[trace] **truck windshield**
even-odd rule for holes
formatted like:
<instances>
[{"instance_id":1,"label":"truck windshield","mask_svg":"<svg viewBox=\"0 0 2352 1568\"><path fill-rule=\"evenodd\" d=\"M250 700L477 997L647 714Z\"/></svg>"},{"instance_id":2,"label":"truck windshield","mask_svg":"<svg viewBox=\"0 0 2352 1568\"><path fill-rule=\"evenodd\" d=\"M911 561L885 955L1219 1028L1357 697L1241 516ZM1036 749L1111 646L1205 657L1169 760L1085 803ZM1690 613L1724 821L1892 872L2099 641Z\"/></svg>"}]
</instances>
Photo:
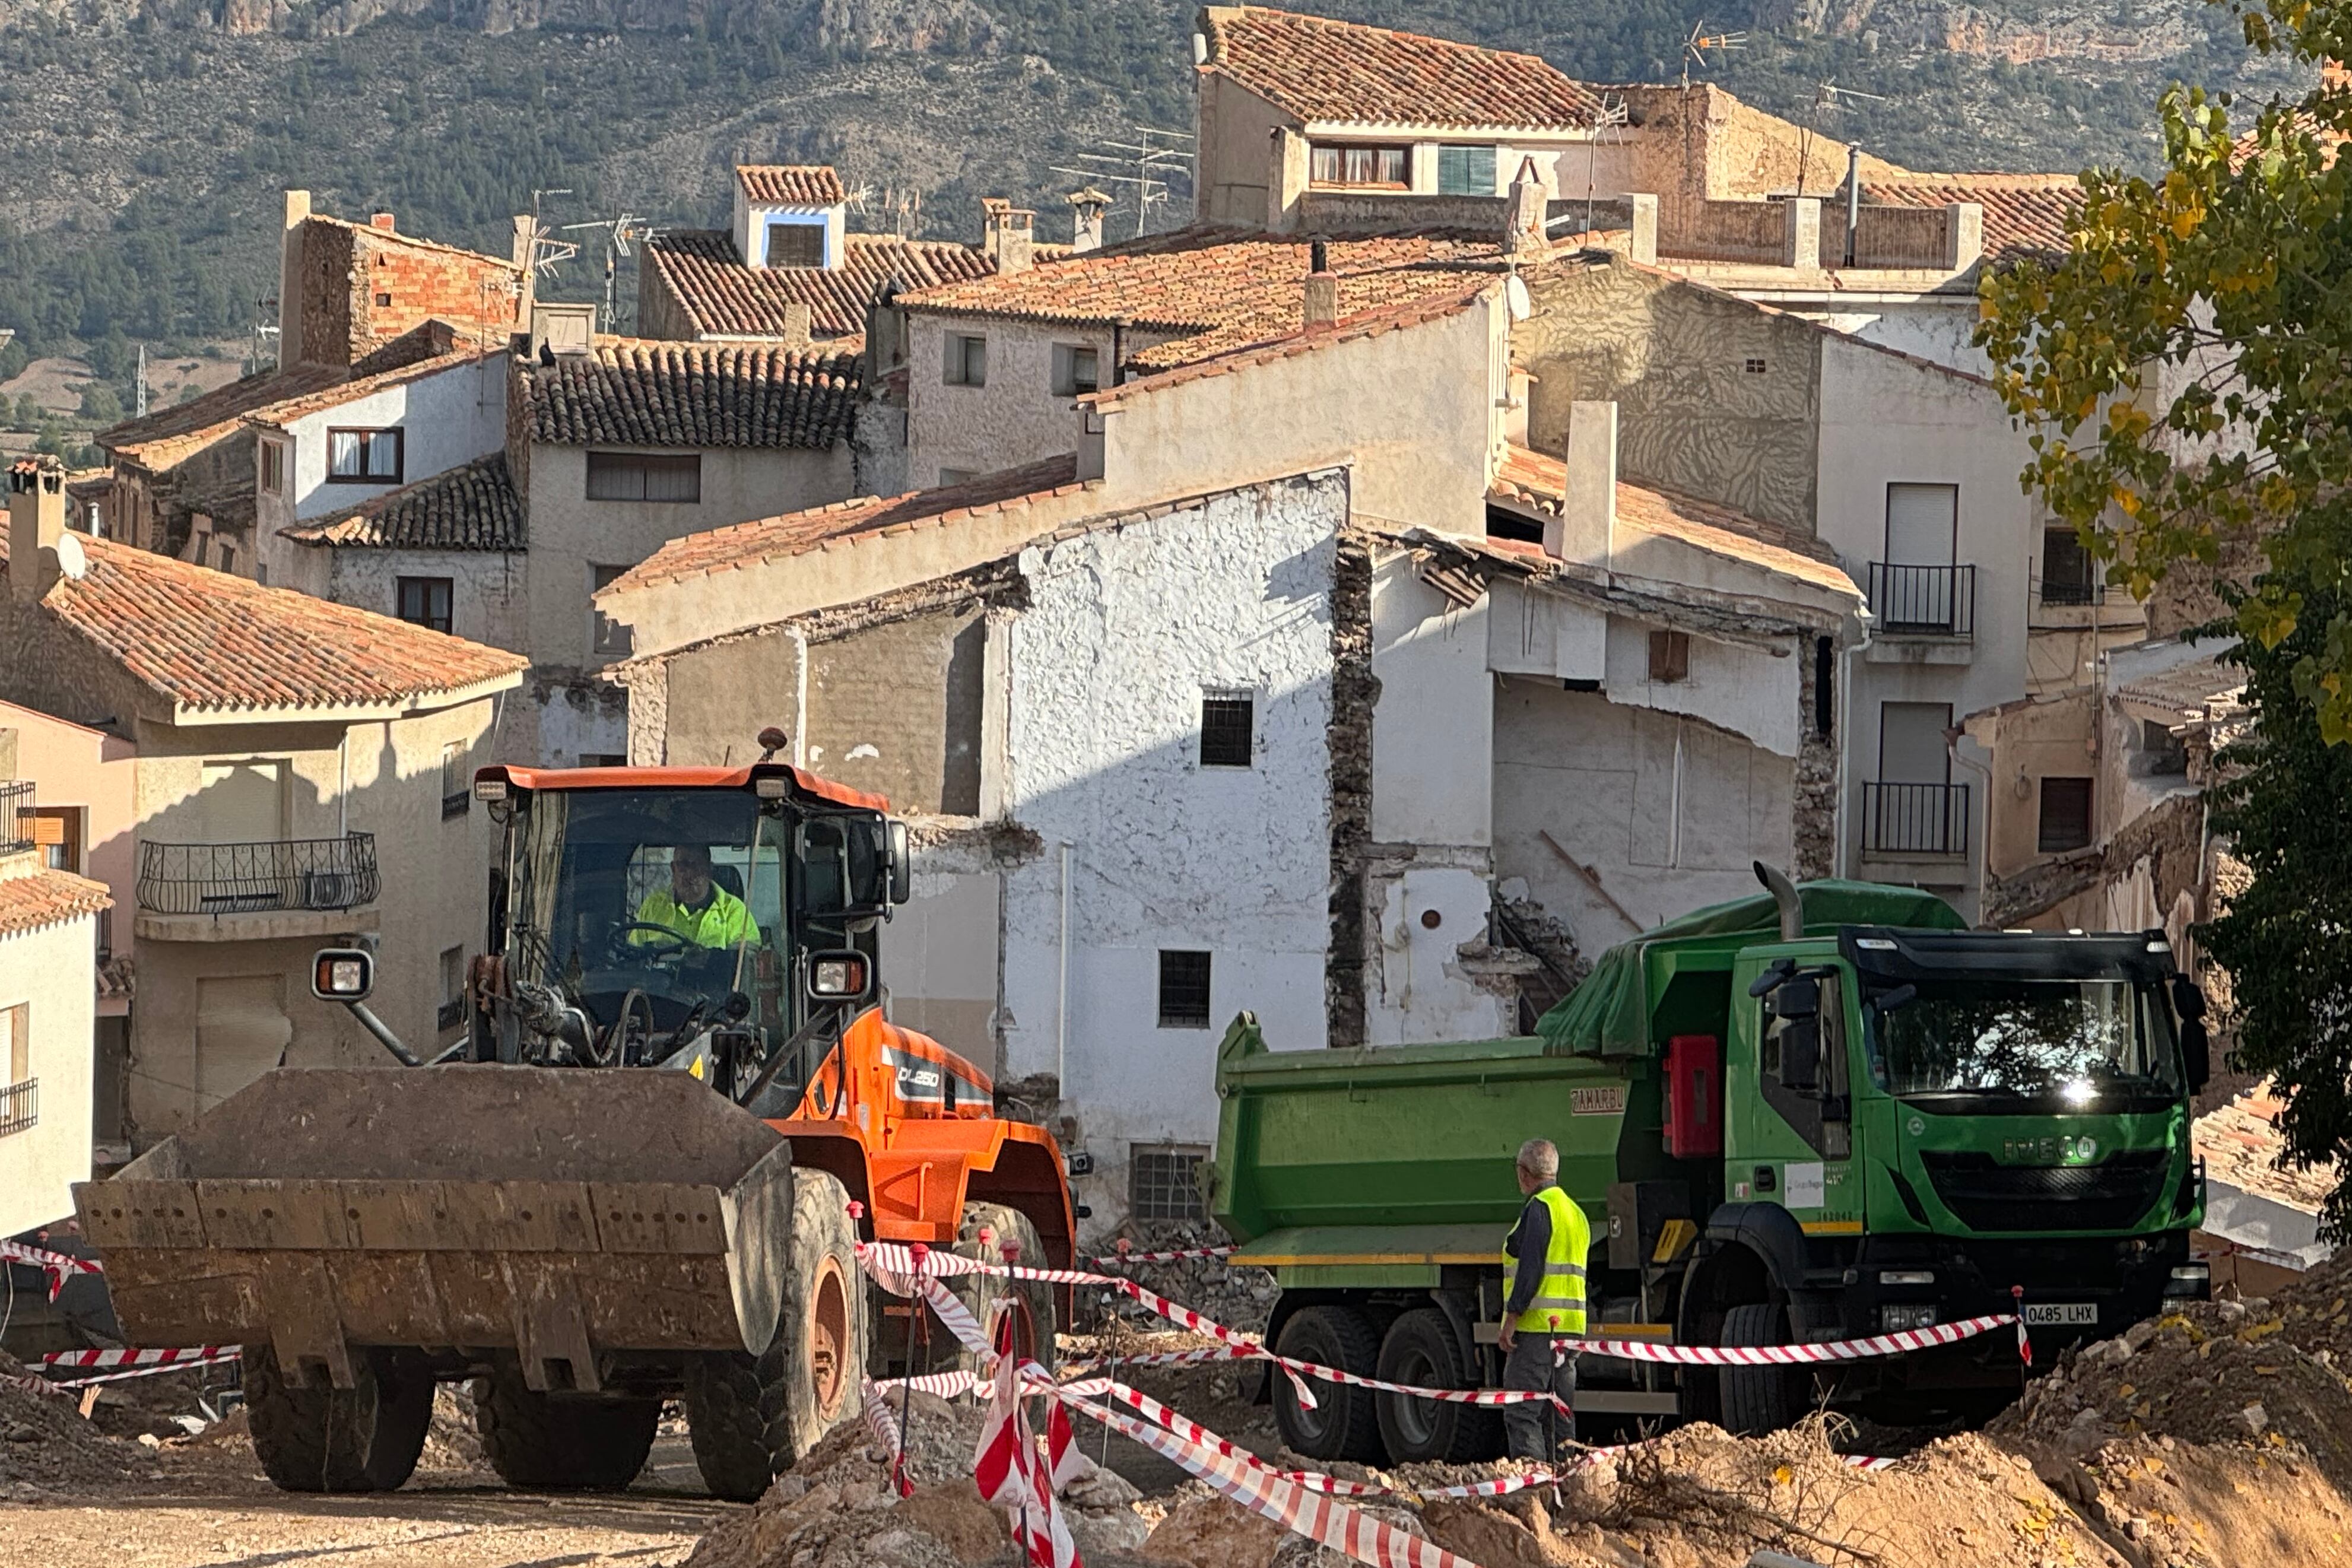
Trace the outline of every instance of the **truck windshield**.
<instances>
[{"instance_id":1,"label":"truck windshield","mask_svg":"<svg viewBox=\"0 0 2352 1568\"><path fill-rule=\"evenodd\" d=\"M732 992L752 993L772 978L782 933L783 819L762 816L751 794L698 790L611 790L542 793L526 798L509 881L508 962L514 978L556 987L603 1026L611 1023L632 991L643 993L656 1028L674 1028L698 1005L713 1012Z\"/></svg>"},{"instance_id":2,"label":"truck windshield","mask_svg":"<svg viewBox=\"0 0 2352 1568\"><path fill-rule=\"evenodd\" d=\"M1973 977L1966 980L1921 980L1915 998L1891 1012L1871 1008L1873 1068L1883 1087L1897 1097L1952 1095L2044 1099L2072 1109L2118 1109L2117 1102L2179 1094L2183 1079L2167 1006L2159 991L2125 980L1994 981Z\"/></svg>"}]
</instances>

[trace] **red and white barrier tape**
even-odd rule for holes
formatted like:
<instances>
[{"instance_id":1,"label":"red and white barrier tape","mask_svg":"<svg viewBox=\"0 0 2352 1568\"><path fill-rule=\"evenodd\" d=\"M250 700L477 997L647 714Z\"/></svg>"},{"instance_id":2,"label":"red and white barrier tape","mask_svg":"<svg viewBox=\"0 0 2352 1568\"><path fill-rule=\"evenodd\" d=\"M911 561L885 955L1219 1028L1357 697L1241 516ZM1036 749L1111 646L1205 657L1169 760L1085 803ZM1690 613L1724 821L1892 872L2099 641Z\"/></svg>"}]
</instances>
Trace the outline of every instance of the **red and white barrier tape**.
<instances>
[{"instance_id":1,"label":"red and white barrier tape","mask_svg":"<svg viewBox=\"0 0 2352 1568\"><path fill-rule=\"evenodd\" d=\"M0 1386L6 1386L49 1398L68 1399L71 1397L65 1388L43 1377L14 1374L0 1374Z\"/></svg>"},{"instance_id":2,"label":"red and white barrier tape","mask_svg":"<svg viewBox=\"0 0 2352 1568\"><path fill-rule=\"evenodd\" d=\"M103 1273L102 1266L97 1260L76 1258L0 1239L0 1260L24 1263L44 1269L50 1277L49 1299L55 1302L68 1279L77 1274Z\"/></svg>"},{"instance_id":3,"label":"red and white barrier tape","mask_svg":"<svg viewBox=\"0 0 2352 1568\"><path fill-rule=\"evenodd\" d=\"M1122 1241L1114 1254L1094 1257L1089 1260L1098 1265L1115 1267L1199 1259L1228 1258L1239 1249L1234 1244L1185 1249L1137 1252L1128 1250L1128 1244Z\"/></svg>"},{"instance_id":4,"label":"red and white barrier tape","mask_svg":"<svg viewBox=\"0 0 2352 1568\"><path fill-rule=\"evenodd\" d=\"M68 1388L158 1374L238 1360L242 1350L235 1346L207 1346L178 1349L113 1349L56 1352L43 1358L43 1367L54 1387ZM89 1376L60 1377L55 1373L90 1368L118 1368Z\"/></svg>"},{"instance_id":5,"label":"red and white barrier tape","mask_svg":"<svg viewBox=\"0 0 2352 1568\"><path fill-rule=\"evenodd\" d=\"M1999 1314L1864 1338L1775 1346L1692 1346L1661 1345L1644 1342L1585 1340L1574 1342L1580 1353L1671 1364L1721 1365L1802 1364L1869 1358L1933 1348L1958 1342L2018 1321L2011 1314Z\"/></svg>"}]
</instances>

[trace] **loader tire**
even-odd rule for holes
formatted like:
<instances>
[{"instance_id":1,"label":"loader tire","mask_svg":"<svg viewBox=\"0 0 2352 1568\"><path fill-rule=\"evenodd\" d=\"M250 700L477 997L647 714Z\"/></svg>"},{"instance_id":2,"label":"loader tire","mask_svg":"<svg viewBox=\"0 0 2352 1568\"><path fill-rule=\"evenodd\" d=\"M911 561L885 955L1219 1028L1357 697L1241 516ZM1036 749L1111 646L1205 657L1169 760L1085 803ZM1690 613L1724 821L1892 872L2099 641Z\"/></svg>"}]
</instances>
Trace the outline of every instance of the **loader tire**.
<instances>
[{"instance_id":1,"label":"loader tire","mask_svg":"<svg viewBox=\"0 0 2352 1568\"><path fill-rule=\"evenodd\" d=\"M551 1394L529 1389L518 1363L502 1360L490 1376L474 1379L471 1388L477 1427L487 1460L510 1488L533 1490L624 1490L643 1468L658 1426L660 1398L612 1395Z\"/></svg>"},{"instance_id":2,"label":"loader tire","mask_svg":"<svg viewBox=\"0 0 2352 1568\"><path fill-rule=\"evenodd\" d=\"M289 1385L270 1345L251 1345L243 1354L244 1390L255 1454L270 1479L282 1489L308 1492L362 1492L395 1489L409 1478L422 1451L432 1410L434 1382L429 1373L383 1351L354 1352L355 1387L338 1391L320 1377L301 1389Z\"/></svg>"},{"instance_id":3,"label":"loader tire","mask_svg":"<svg viewBox=\"0 0 2352 1568\"><path fill-rule=\"evenodd\" d=\"M1792 1426L1810 1410L1811 1373L1804 1367L1775 1365L1744 1366L1726 1365L1717 1372L1723 1427L1736 1436L1763 1436ZM1736 1306L1727 1310L1720 1334L1725 1346L1764 1346L1789 1343L1789 1313L1780 1305L1764 1303Z\"/></svg>"},{"instance_id":4,"label":"loader tire","mask_svg":"<svg viewBox=\"0 0 2352 1568\"><path fill-rule=\"evenodd\" d=\"M983 1274L952 1278L949 1287L986 1327L993 1313L1009 1309L1013 1313L1017 1354L1034 1361L1050 1373L1055 1368L1058 1323L1055 1287L1038 1281L1014 1281ZM1051 1267L1034 1224L1027 1215L1008 1205L983 1201L965 1204L955 1253L992 1263L1003 1263L1008 1246L1020 1266L1041 1268ZM951 1363L979 1371L978 1358L966 1354ZM934 1339L942 1331L934 1321ZM945 1348L957 1349L950 1340Z\"/></svg>"},{"instance_id":5,"label":"loader tire","mask_svg":"<svg viewBox=\"0 0 2352 1568\"><path fill-rule=\"evenodd\" d=\"M705 1485L715 1497L736 1501L753 1501L834 1427L859 1415L860 1380L866 1364L866 1300L855 1254L856 1228L847 1213L848 1194L837 1178L820 1171L795 1168L793 1214L782 1311L773 1343L757 1359L742 1352L705 1352L688 1359L684 1392L692 1448Z\"/></svg>"}]
</instances>

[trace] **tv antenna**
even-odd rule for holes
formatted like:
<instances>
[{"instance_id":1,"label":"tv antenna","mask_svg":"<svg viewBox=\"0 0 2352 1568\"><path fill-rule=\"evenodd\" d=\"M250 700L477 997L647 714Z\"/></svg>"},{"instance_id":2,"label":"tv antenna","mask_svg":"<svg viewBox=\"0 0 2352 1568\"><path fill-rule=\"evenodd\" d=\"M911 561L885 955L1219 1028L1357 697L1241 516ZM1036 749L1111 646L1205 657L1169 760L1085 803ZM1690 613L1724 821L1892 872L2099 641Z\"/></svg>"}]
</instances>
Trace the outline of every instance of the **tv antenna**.
<instances>
[{"instance_id":1,"label":"tv antenna","mask_svg":"<svg viewBox=\"0 0 2352 1568\"><path fill-rule=\"evenodd\" d=\"M879 198L879 210L884 222L901 239L914 238L920 234L923 195L921 188L884 186Z\"/></svg>"},{"instance_id":2,"label":"tv antenna","mask_svg":"<svg viewBox=\"0 0 2352 1568\"><path fill-rule=\"evenodd\" d=\"M1809 165L1810 146L1823 115L1835 113L1844 100L1881 102L1891 101L1886 96L1837 86L1833 79L1825 79L1816 84L1811 113L1800 134L1800 164L1795 195L1802 197Z\"/></svg>"},{"instance_id":3,"label":"tv antenna","mask_svg":"<svg viewBox=\"0 0 2352 1568\"><path fill-rule=\"evenodd\" d=\"M1695 24L1683 47L1682 86L1686 89L1690 84L1691 68L1695 63L1704 70L1711 64L1721 64L1719 59L1710 62L1707 52L1712 50L1718 56L1744 48L1749 36L1745 31L1732 31L1711 35L1705 32L1705 24L1703 20Z\"/></svg>"},{"instance_id":4,"label":"tv antenna","mask_svg":"<svg viewBox=\"0 0 2352 1568\"><path fill-rule=\"evenodd\" d=\"M1097 183L1128 187L1136 196L1135 237L1145 234L1152 211L1169 202L1171 175L1182 174L1190 184L1194 173L1193 133L1137 125L1134 142L1106 141L1097 144L1105 151L1075 153L1073 157L1087 167L1054 166L1054 172Z\"/></svg>"},{"instance_id":5,"label":"tv antenna","mask_svg":"<svg viewBox=\"0 0 2352 1568\"><path fill-rule=\"evenodd\" d=\"M609 331L616 317L617 260L632 257L632 245L652 238L660 231L626 209L615 217L585 221L561 226L557 233L597 231L606 237L606 262L604 271L604 317ZM551 279L555 264L579 255L580 242L551 239L544 243L561 247L561 254L551 254L542 262L535 261Z\"/></svg>"}]
</instances>

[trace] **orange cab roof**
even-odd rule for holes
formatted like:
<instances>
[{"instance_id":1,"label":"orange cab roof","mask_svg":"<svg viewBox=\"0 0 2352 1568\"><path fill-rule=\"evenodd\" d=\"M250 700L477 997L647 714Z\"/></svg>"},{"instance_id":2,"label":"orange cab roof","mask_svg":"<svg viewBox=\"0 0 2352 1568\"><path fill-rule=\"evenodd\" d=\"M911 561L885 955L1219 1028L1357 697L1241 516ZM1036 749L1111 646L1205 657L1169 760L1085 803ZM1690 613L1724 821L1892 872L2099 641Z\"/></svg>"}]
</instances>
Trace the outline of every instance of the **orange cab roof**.
<instances>
[{"instance_id":1,"label":"orange cab roof","mask_svg":"<svg viewBox=\"0 0 2352 1568\"><path fill-rule=\"evenodd\" d=\"M736 767L709 766L643 766L559 769L498 764L480 769L476 776L504 779L519 789L556 791L609 788L747 789L757 776L790 776L800 792L839 805L887 813L890 805L885 796L844 785L788 764L769 763Z\"/></svg>"}]
</instances>

